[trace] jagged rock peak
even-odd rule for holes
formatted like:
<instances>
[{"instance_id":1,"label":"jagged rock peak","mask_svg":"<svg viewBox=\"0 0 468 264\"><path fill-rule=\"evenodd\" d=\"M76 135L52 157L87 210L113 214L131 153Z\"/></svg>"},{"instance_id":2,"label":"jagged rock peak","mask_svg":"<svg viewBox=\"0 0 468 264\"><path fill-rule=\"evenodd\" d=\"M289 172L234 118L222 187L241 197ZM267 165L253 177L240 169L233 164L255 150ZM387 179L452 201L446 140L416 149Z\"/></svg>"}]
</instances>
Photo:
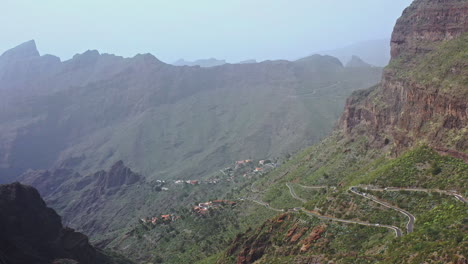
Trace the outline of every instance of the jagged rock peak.
<instances>
[{"instance_id":1,"label":"jagged rock peak","mask_svg":"<svg viewBox=\"0 0 468 264\"><path fill-rule=\"evenodd\" d=\"M369 67L371 67L372 66L361 59L361 58L355 55L353 55L351 59L347 62L346 67L351 68Z\"/></svg>"},{"instance_id":2,"label":"jagged rock peak","mask_svg":"<svg viewBox=\"0 0 468 264\"><path fill-rule=\"evenodd\" d=\"M125 184L129 185L137 183L141 178L141 176L133 171L129 168L125 166L122 160L119 160L113 165L107 173L103 171L95 173L99 176L98 185L106 188L119 187Z\"/></svg>"},{"instance_id":3,"label":"jagged rock peak","mask_svg":"<svg viewBox=\"0 0 468 264\"><path fill-rule=\"evenodd\" d=\"M96 50L88 50L83 53L79 54L75 54L72 59L73 60L79 60L94 59L100 56L101 54Z\"/></svg>"},{"instance_id":4,"label":"jagged rock peak","mask_svg":"<svg viewBox=\"0 0 468 264\"><path fill-rule=\"evenodd\" d=\"M299 62L310 62L321 63L325 62L330 63L341 66L341 67L343 66L340 60L332 56L327 55L323 55L316 54L309 56L308 56L304 58L297 60Z\"/></svg>"},{"instance_id":5,"label":"jagged rock peak","mask_svg":"<svg viewBox=\"0 0 468 264\"><path fill-rule=\"evenodd\" d=\"M25 58L36 57L40 56L40 55L37 49L36 44L34 40L30 40L30 41L25 42L7 51L2 54L2 57L7 57L11 59L20 59Z\"/></svg>"}]
</instances>

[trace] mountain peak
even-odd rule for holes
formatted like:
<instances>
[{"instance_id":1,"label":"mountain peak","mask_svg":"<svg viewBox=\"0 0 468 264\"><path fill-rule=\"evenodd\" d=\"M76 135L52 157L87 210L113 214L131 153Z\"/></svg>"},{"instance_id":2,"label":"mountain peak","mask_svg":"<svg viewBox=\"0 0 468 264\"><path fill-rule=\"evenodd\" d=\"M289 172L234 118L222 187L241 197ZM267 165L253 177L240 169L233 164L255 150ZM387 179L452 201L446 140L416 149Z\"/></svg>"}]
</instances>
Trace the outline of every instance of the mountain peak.
<instances>
[{"instance_id":1,"label":"mountain peak","mask_svg":"<svg viewBox=\"0 0 468 264\"><path fill-rule=\"evenodd\" d=\"M372 66L361 59L361 58L355 55L354 54L348 62L347 61L346 67L351 68L371 67Z\"/></svg>"},{"instance_id":2,"label":"mountain peak","mask_svg":"<svg viewBox=\"0 0 468 264\"><path fill-rule=\"evenodd\" d=\"M2 54L2 57L8 57L14 59L20 59L40 56L40 55L37 49L36 44L34 40L30 40L30 41L25 42L7 51Z\"/></svg>"}]
</instances>

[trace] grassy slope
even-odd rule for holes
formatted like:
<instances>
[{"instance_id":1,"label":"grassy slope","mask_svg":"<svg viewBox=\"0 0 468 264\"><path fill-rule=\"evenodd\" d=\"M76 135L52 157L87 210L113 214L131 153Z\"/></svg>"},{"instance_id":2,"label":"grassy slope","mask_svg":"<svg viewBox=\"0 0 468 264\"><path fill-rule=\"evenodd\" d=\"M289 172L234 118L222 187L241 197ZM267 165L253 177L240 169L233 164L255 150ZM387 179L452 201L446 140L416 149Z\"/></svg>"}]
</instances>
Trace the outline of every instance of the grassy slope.
<instances>
[{"instance_id":1,"label":"grassy slope","mask_svg":"<svg viewBox=\"0 0 468 264\"><path fill-rule=\"evenodd\" d=\"M391 144L379 149L371 148L365 133L358 133L351 137L344 136L339 132L335 132L318 144L308 148L294 156L282 166L274 171L254 180L253 184L247 183L231 192L228 197L249 197L269 203L272 208L288 208L304 206L311 210L318 210L323 214L345 219L351 219L398 226L405 231L406 218L399 213L349 193L348 188L355 185L370 184L385 187L415 187L465 191L468 183L468 165L457 159L440 155L425 145L421 145L408 150L396 158L390 156ZM421 198L420 194L408 194L394 193L405 198L403 202L391 197L382 197L390 202L416 214L417 220L414 234L395 239L392 232L384 229L346 224L326 223L332 227L327 234L331 235L325 248L311 250L301 254L289 252L285 254L291 246L280 242L281 232L268 237L267 241L272 243L261 260L265 263L289 263L293 261L303 261L304 257L320 254L326 259L342 263L360 263L409 263L412 258L422 261L430 259L440 261L457 260L466 242L466 208L460 203L449 197L441 197L434 199L427 197ZM255 216L257 224L269 218L271 213L254 210L258 205L242 204L248 214L237 216L236 221L242 224ZM224 263L235 263L235 255L217 253L204 261L211 264L217 259ZM338 186L336 192L329 191L312 191L302 188L298 184ZM378 102L379 89L374 88L354 93L357 99L370 96ZM308 201L304 203L293 198L285 184L292 181L297 194ZM262 226L245 234L262 237ZM307 216L299 216L309 219L304 221L310 224L324 222ZM204 241L219 241L213 236L206 236ZM360 243L355 243L359 237Z\"/></svg>"},{"instance_id":2,"label":"grassy slope","mask_svg":"<svg viewBox=\"0 0 468 264\"><path fill-rule=\"evenodd\" d=\"M468 34L464 33L461 37L439 44L436 48L432 47L434 50L424 56L414 57L407 57L408 55L402 54L399 59L394 60L389 64L388 68L398 73L399 77L410 79L427 88L429 92L436 91L447 94L456 98L468 97L468 92L466 88L468 84L468 72L467 68L468 54Z\"/></svg>"},{"instance_id":3,"label":"grassy slope","mask_svg":"<svg viewBox=\"0 0 468 264\"><path fill-rule=\"evenodd\" d=\"M455 190L465 195L468 182L468 165L461 160L440 155L428 147L422 144L407 150L396 158L390 156L391 145L376 150L369 146L365 131L360 131L358 127L351 138L342 136L340 132L336 132L320 143L307 149L294 157L282 167L259 180L255 185L262 194L262 199L280 208L282 203L286 207L297 206L302 203L289 197L289 190L285 187L285 183L292 182L308 185L329 185L338 186L336 193L311 191L315 194L308 194L296 185L297 193L309 201L303 205L310 209L315 209L325 214L345 218L356 218L366 221L385 221L404 228L405 219L372 203L350 195L347 189L351 186L361 184L371 184L384 187L413 187ZM348 238L340 235L335 238L340 250L347 252L354 252L362 258L357 262L368 263L419 263L427 261L437 263L455 263L459 259L466 258L466 247L468 243L467 219L468 213L465 205L451 197L429 194L397 192L395 193L381 194L382 198L415 214L417 219L414 233L397 239L386 237L374 240L368 227L355 227L339 224L346 230L351 231L363 241L382 246L380 251L370 250L361 244L346 244ZM413 61L418 66L410 71L401 71L401 78L410 78L434 89L442 87L441 92L453 91L457 94L466 97L466 74L461 74L455 70L466 61L466 35L459 39L445 43L426 57L421 57ZM304 255L324 254L321 252L308 252L302 255L281 253L285 246L277 245L268 247L270 251L263 256L264 263L302 263ZM376 106L382 103L379 99L379 89L371 89L354 94L356 99L370 97L375 99ZM357 259L333 254L324 257L337 263L356 263ZM224 263L234 263L230 253L219 259ZM403 63L397 60L388 67L399 70ZM261 230L246 235L258 234ZM276 238L270 238L270 242Z\"/></svg>"},{"instance_id":4,"label":"grassy slope","mask_svg":"<svg viewBox=\"0 0 468 264\"><path fill-rule=\"evenodd\" d=\"M324 214L346 219L352 219L399 226L404 230L407 219L400 214L348 193L347 188L355 184L377 184L383 186L392 186L396 182L407 181L412 186L425 188L444 187L460 191L465 189L468 179L468 165L457 159L439 155L427 147L423 146L409 151L396 159L384 157L378 158L363 168L355 168L350 165L360 159L350 160L347 176L341 179L342 187L338 188L336 194L328 191L305 190L296 184L292 184L300 197L309 200L305 203L286 197L290 194L284 183L290 181L311 185L323 182L323 170L317 169L323 167L321 159L311 159L310 155L316 147L312 147L298 155L279 169L259 180L254 186L264 186L265 192L263 199L278 208L304 205L310 209L317 209ZM354 232L366 246L346 243L351 238L334 233L335 250L346 252L353 252L368 260L361 263L373 263L378 260L387 263L406 263L417 249L426 245L426 249L418 254L418 259L428 259L431 254L440 255L436 259L457 258L455 253L461 250L467 242L466 230L461 232L466 227L464 222L467 217L466 207L460 202L451 197L430 194L438 199L431 199L420 193L412 195L396 192L387 195L404 196L406 200L400 202L390 197L382 197L389 202L415 213L417 220L414 234L395 240L392 235L376 238L371 230L375 228L334 223L348 232ZM286 263L297 257L280 256L279 251L266 258L265 263ZM356 263L346 257L335 253L327 256L327 259L334 259L339 263ZM441 170L434 176L430 164L436 163ZM303 255L317 254L322 252L309 251ZM334 155L329 155L331 163L335 162ZM328 150L322 147L321 152L323 156ZM343 158L341 150L334 154ZM327 170L328 174L333 176L333 170ZM374 245L374 251L367 247ZM291 172L282 177L289 169ZM383 233L392 234L391 232L383 231ZM318 177L309 177L314 174Z\"/></svg>"}]
</instances>

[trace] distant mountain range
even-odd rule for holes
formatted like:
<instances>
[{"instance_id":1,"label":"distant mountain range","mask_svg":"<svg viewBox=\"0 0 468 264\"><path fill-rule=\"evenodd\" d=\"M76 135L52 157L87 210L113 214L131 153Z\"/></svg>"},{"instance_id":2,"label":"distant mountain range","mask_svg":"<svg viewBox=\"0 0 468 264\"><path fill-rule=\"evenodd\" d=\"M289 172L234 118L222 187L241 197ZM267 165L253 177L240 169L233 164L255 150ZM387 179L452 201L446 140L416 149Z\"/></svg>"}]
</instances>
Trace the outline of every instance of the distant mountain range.
<instances>
[{"instance_id":1,"label":"distant mountain range","mask_svg":"<svg viewBox=\"0 0 468 264\"><path fill-rule=\"evenodd\" d=\"M337 119L347 97L352 91L378 83L381 73L381 68L345 68L335 57L315 55L295 62L285 61L266 61L261 63L229 64L209 68L193 67L177 67L163 63L151 54L140 54L130 59L90 50L63 62L57 57L50 55L40 56L34 41L29 41L4 53L0 58L0 179L15 177L28 169L71 168L87 173L108 167L118 160L123 160L133 168L146 176L162 178L199 178L233 160L251 157L277 157L298 150L301 146L315 142L327 134Z\"/></svg>"},{"instance_id":2,"label":"distant mountain range","mask_svg":"<svg viewBox=\"0 0 468 264\"><path fill-rule=\"evenodd\" d=\"M358 56L364 61L372 65L376 66L383 67L387 65L390 59L390 39L380 39L378 40L372 40L360 42L341 48L331 50L321 51L315 52L315 53L324 55L328 55L336 57L345 64L351 60L353 56Z\"/></svg>"},{"instance_id":3,"label":"distant mountain range","mask_svg":"<svg viewBox=\"0 0 468 264\"><path fill-rule=\"evenodd\" d=\"M173 63L172 64L172 65L177 66L192 66L209 67L213 67L222 65L226 64L226 61L224 60L220 60L213 58L209 58L211 59L202 59L194 61L187 61L183 59L181 59Z\"/></svg>"},{"instance_id":4,"label":"distant mountain range","mask_svg":"<svg viewBox=\"0 0 468 264\"><path fill-rule=\"evenodd\" d=\"M387 65L390 59L390 39L379 39L377 40L371 40L359 42L348 46L331 50L319 51L313 53L313 54L328 55L338 58L343 64L347 64L352 60L354 56L358 57L364 62L374 66L383 67ZM173 63L174 66L189 66L212 67L223 65L227 63L225 60L220 60L213 58L208 59L202 59L194 61L188 61L181 59ZM247 60L239 62L237 64L256 63L256 60Z\"/></svg>"},{"instance_id":5,"label":"distant mountain range","mask_svg":"<svg viewBox=\"0 0 468 264\"><path fill-rule=\"evenodd\" d=\"M228 63L224 60L220 60L213 58L209 58L211 59L202 59L194 61L187 61L183 59L181 59L173 63L172 64L172 65L177 66L198 66L206 68L224 65ZM233 64L246 64L257 63L257 61L253 59L249 60L242 61Z\"/></svg>"},{"instance_id":6,"label":"distant mountain range","mask_svg":"<svg viewBox=\"0 0 468 264\"><path fill-rule=\"evenodd\" d=\"M37 190L17 183L0 186L0 263L130 263L107 250L113 250L139 263L251 264L256 263L385 263L467 263L468 240L466 204L468 185L468 130L467 99L468 4L466 0L414 0L397 22L390 42L392 61L383 71L355 52L344 65L338 58L327 55L314 55L295 61L266 61L261 63L227 64L215 67L181 67L165 64L149 53L125 58L90 50L63 62L51 55L40 56L32 40L0 55L0 180L17 180L35 186ZM85 235L63 226L58 215L41 200L38 191L49 205L62 215L64 224L89 235L97 246L92 246Z\"/></svg>"}]
</instances>

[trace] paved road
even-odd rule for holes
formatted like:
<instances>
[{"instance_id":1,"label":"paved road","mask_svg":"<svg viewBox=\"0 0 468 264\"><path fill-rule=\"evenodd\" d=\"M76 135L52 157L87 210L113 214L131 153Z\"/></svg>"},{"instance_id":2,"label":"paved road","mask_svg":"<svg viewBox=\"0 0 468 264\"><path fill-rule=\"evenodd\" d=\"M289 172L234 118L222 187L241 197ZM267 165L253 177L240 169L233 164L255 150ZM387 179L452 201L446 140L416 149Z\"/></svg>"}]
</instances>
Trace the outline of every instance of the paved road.
<instances>
[{"instance_id":1,"label":"paved road","mask_svg":"<svg viewBox=\"0 0 468 264\"><path fill-rule=\"evenodd\" d=\"M407 229L407 233L413 232L416 219L416 217L407 211L395 206L389 204L371 195L357 191L358 187L354 186L349 189L350 192L392 209L397 211L406 216L408 220L406 227ZM302 211L308 215L322 219L339 222L357 224L368 226L379 227L390 229L394 231L397 237L401 237L403 234L401 229L395 226L376 224L359 221L348 220L330 217L321 215L312 211L309 211L302 207L293 208L296 211ZM463 196L453 191L447 191L435 189L406 188L397 188L393 187L383 188L379 188L364 186L359 186L362 188L366 188L366 190L375 191L411 191L436 192L453 196L458 200L464 203L468 202ZM247 198L249 200L272 210L279 212L284 212L284 210L270 207L269 203ZM292 197L305 203L307 200L299 197L295 192L293 187L288 183L286 183ZM298 185L304 188L315 189L330 188L327 186L308 186ZM254 191L253 183L251 189Z\"/></svg>"},{"instance_id":2,"label":"paved road","mask_svg":"<svg viewBox=\"0 0 468 264\"><path fill-rule=\"evenodd\" d=\"M329 188L329 187L330 186L323 185L311 186L307 186L299 184L297 184L298 186L309 189L322 189ZM334 188L335 187L330 187L330 188Z\"/></svg>"},{"instance_id":3,"label":"paved road","mask_svg":"<svg viewBox=\"0 0 468 264\"><path fill-rule=\"evenodd\" d=\"M401 229L395 226L385 225L375 224L359 221L348 220L330 217L324 216L314 212L301 208L301 210L305 213L310 216L316 217L321 219L334 221L339 222L356 224L368 226L385 228L393 230L395 233L396 237L401 237L402 233Z\"/></svg>"},{"instance_id":4,"label":"paved road","mask_svg":"<svg viewBox=\"0 0 468 264\"><path fill-rule=\"evenodd\" d=\"M409 233L413 232L414 227L414 223L416 219L415 216L408 212L402 209L384 202L370 195L363 193L358 192L355 186L354 187L350 187L349 190L353 193L363 197L367 199L371 200L388 208L390 208L399 212L408 217L408 221L406 226L407 230L408 234Z\"/></svg>"},{"instance_id":5,"label":"paved road","mask_svg":"<svg viewBox=\"0 0 468 264\"><path fill-rule=\"evenodd\" d=\"M292 186L289 185L289 183L286 183L286 185L289 189L291 196L296 199L299 200L304 203L308 201L307 200L302 198L298 197L294 190Z\"/></svg>"},{"instance_id":6,"label":"paved road","mask_svg":"<svg viewBox=\"0 0 468 264\"><path fill-rule=\"evenodd\" d=\"M306 210L305 208L293 208L296 210L300 209L302 211L306 213L307 215L317 217L321 219L329 220L334 221L346 223L350 223L363 225L367 226L380 227L389 229L394 230L397 237L398 237L402 236L402 232L400 228L394 226L386 225L375 224L359 221L348 220L330 217L324 216L314 212ZM299 197L298 197L294 190L294 188L288 183L286 183L286 185L289 189L291 196L303 202L304 202L308 201ZM317 186L317 188L322 188L319 186Z\"/></svg>"},{"instance_id":7,"label":"paved road","mask_svg":"<svg viewBox=\"0 0 468 264\"><path fill-rule=\"evenodd\" d=\"M255 199L246 198L246 200L248 200L258 204L264 206L269 209L275 211L280 212L284 212L284 210L283 209L279 209L271 207L269 204L262 201L254 200Z\"/></svg>"},{"instance_id":8,"label":"paved road","mask_svg":"<svg viewBox=\"0 0 468 264\"><path fill-rule=\"evenodd\" d=\"M429 193L431 192L435 192L447 195L452 196L459 201L465 203L467 203L467 201L463 196L459 194L454 191L448 191L436 189L432 189L414 188L400 188L396 187L382 188L378 188L366 186L359 186L362 188L367 188L367 190L374 191L394 191L392 192L399 191L406 191L425 192Z\"/></svg>"}]
</instances>

